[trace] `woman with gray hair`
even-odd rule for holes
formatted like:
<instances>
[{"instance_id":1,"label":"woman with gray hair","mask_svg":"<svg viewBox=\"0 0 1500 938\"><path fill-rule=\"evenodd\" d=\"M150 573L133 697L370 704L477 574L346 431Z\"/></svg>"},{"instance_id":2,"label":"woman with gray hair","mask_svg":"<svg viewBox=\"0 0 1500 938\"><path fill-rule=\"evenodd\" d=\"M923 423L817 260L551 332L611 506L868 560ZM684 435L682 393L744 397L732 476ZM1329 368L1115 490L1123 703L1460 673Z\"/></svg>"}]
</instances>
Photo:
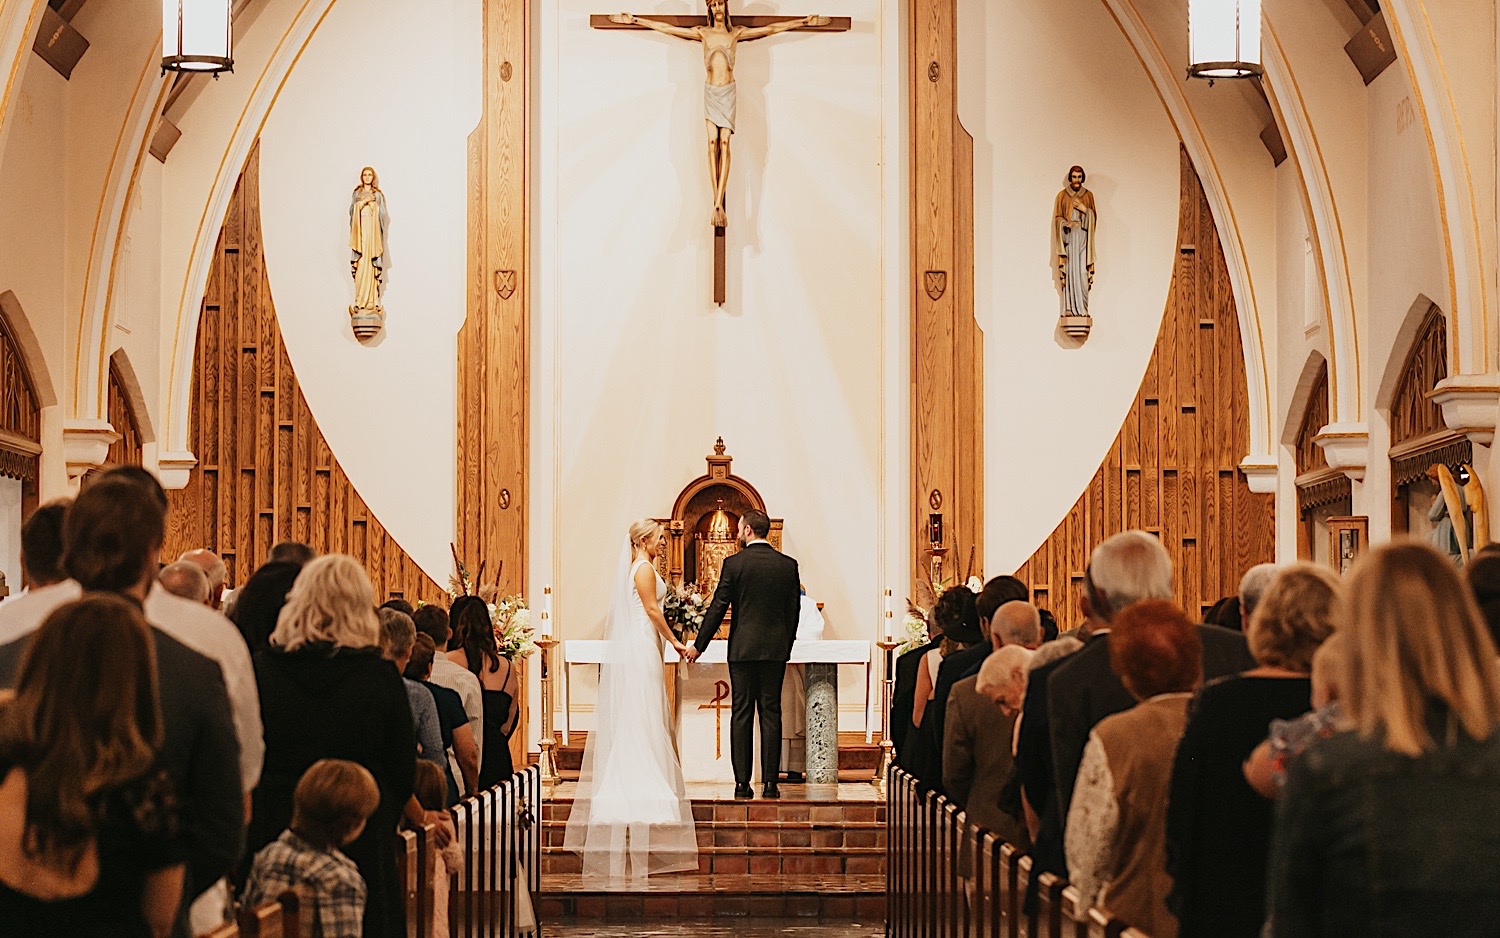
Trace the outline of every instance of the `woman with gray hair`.
<instances>
[{"instance_id":1,"label":"woman with gray hair","mask_svg":"<svg viewBox=\"0 0 1500 938\"><path fill-rule=\"evenodd\" d=\"M322 758L353 760L371 772L380 790L380 802L361 835L343 850L357 865L369 888L363 933L370 938L396 938L406 933L393 847L398 820L413 791L416 744L408 696L395 665L381 657L381 633L373 591L363 568L351 556L329 555L310 562L296 579L270 639L271 648L254 656L266 745L264 771L254 795L247 847L248 857L273 840L290 824L295 786L306 770Z\"/></svg>"}]
</instances>

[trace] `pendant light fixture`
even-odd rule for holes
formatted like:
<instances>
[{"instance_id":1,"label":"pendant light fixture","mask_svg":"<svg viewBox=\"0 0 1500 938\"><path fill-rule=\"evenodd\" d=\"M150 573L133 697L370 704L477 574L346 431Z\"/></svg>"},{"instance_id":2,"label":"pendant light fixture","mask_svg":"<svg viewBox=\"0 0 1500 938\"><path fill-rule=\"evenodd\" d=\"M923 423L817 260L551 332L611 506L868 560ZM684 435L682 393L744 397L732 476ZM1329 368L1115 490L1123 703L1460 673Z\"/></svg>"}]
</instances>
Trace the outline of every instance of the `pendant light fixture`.
<instances>
[{"instance_id":1,"label":"pendant light fixture","mask_svg":"<svg viewBox=\"0 0 1500 938\"><path fill-rule=\"evenodd\" d=\"M232 70L232 0L163 0L163 71L217 74Z\"/></svg>"},{"instance_id":2,"label":"pendant light fixture","mask_svg":"<svg viewBox=\"0 0 1500 938\"><path fill-rule=\"evenodd\" d=\"M1189 58L1188 75L1209 80L1247 78L1263 74L1261 54L1261 0L1189 0L1188 24L1189 28Z\"/></svg>"}]
</instances>

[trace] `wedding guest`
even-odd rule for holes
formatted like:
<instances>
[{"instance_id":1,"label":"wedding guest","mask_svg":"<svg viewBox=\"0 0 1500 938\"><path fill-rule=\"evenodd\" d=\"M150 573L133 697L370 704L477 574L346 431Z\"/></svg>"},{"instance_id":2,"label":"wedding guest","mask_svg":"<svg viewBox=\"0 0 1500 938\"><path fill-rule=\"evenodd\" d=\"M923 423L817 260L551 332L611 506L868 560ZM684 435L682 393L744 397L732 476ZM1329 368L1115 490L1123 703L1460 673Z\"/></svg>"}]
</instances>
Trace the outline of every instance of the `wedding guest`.
<instances>
[{"instance_id":1,"label":"wedding guest","mask_svg":"<svg viewBox=\"0 0 1500 938\"><path fill-rule=\"evenodd\" d=\"M1010 600L1001 605L994 613L989 630L993 650L997 652L1003 647L1017 646L1033 651L1041 645L1044 635L1041 612L1036 606L1026 600Z\"/></svg>"},{"instance_id":2,"label":"wedding guest","mask_svg":"<svg viewBox=\"0 0 1500 938\"><path fill-rule=\"evenodd\" d=\"M888 719L889 734L894 744L897 764L905 768L910 764L910 751L907 746L908 738L914 733L913 716L919 669L924 668L927 653L941 648L943 637L940 627L928 618L929 641L901 654L896 660L890 713Z\"/></svg>"},{"instance_id":3,"label":"wedding guest","mask_svg":"<svg viewBox=\"0 0 1500 938\"><path fill-rule=\"evenodd\" d=\"M464 795L476 792L478 766L482 763L484 735L484 711L482 689L477 677L462 666L449 659L442 651L447 648L450 633L449 612L438 605L426 604L418 607L413 614L414 624L418 631L431 637L437 650L432 663L430 682L457 692L462 701L474 745L473 767L475 772L472 778L461 771L457 778L465 784Z\"/></svg>"},{"instance_id":4,"label":"wedding guest","mask_svg":"<svg viewBox=\"0 0 1500 938\"><path fill-rule=\"evenodd\" d=\"M358 763L336 759L324 759L314 763L297 783L290 826L274 841L260 850L255 856L242 899L243 908L252 909L296 888L306 921L314 923L312 933L322 938L362 938L368 887L356 864L340 850L358 837L380 802L380 792L372 774Z\"/></svg>"},{"instance_id":5,"label":"wedding guest","mask_svg":"<svg viewBox=\"0 0 1500 938\"><path fill-rule=\"evenodd\" d=\"M171 779L157 756L164 738L151 633L137 605L117 596L98 594L56 609L33 636L17 677L14 696L0 708L0 932L17 935L146 935L162 938L171 932L182 902L185 851L177 833Z\"/></svg>"},{"instance_id":6,"label":"wedding guest","mask_svg":"<svg viewBox=\"0 0 1500 938\"><path fill-rule=\"evenodd\" d=\"M929 713L932 721L931 738L933 743L934 765L933 778L940 782L942 777L941 764L942 747L945 734L946 707L952 687L958 680L977 675L979 667L997 645L993 644L990 635L992 621L998 610L1010 602L1025 601L1029 598L1029 588L1016 577L1004 575L990 579L975 598L975 611L979 621L980 642L943 659L935 678Z\"/></svg>"},{"instance_id":7,"label":"wedding guest","mask_svg":"<svg viewBox=\"0 0 1500 938\"><path fill-rule=\"evenodd\" d=\"M211 595L211 585L208 577L196 564L180 561L163 568L156 578L161 587L173 595L199 605L207 605Z\"/></svg>"},{"instance_id":8,"label":"wedding guest","mask_svg":"<svg viewBox=\"0 0 1500 938\"><path fill-rule=\"evenodd\" d=\"M1018 645L999 650L987 658L978 675L957 681L950 696L942 763L944 788L949 799L965 810L971 822L994 833L1009 843L1024 845L1029 841L1017 817L1001 810L1001 794L1013 767L1014 733L1024 681L1024 665L1031 652Z\"/></svg>"},{"instance_id":9,"label":"wedding guest","mask_svg":"<svg viewBox=\"0 0 1500 938\"><path fill-rule=\"evenodd\" d=\"M1096 906L1154 938L1176 938L1178 922L1164 904L1172 882L1166 874L1165 836L1167 799L1174 753L1185 726L1189 699L1200 678L1203 650L1198 628L1170 601L1148 600L1130 606L1111 619L1110 664L1138 705L1100 720L1090 731L1065 829L1068 876L1085 906Z\"/></svg>"},{"instance_id":10,"label":"wedding guest","mask_svg":"<svg viewBox=\"0 0 1500 938\"><path fill-rule=\"evenodd\" d=\"M1248 784L1265 799L1278 798L1285 784L1286 769L1291 760L1299 756L1316 739L1327 738L1347 727L1339 702L1339 685L1347 671L1348 651L1348 634L1336 630L1318 649L1313 657L1311 677L1311 702L1314 709L1294 719L1272 721L1268 738L1259 745L1243 766L1243 773Z\"/></svg>"},{"instance_id":11,"label":"wedding guest","mask_svg":"<svg viewBox=\"0 0 1500 938\"><path fill-rule=\"evenodd\" d=\"M513 662L500 655L487 605L479 597L461 596L453 604L450 614L456 633L462 635L462 647L448 652L447 657L477 677L481 685L484 709L484 741L478 783L480 790L487 789L511 777L514 771L508 738L514 731L518 717L515 701L518 685Z\"/></svg>"},{"instance_id":12,"label":"wedding guest","mask_svg":"<svg viewBox=\"0 0 1500 938\"><path fill-rule=\"evenodd\" d=\"M382 603L380 608L394 610L410 617L413 613L415 608L405 599L398 597L393 597Z\"/></svg>"},{"instance_id":13,"label":"wedding guest","mask_svg":"<svg viewBox=\"0 0 1500 938\"><path fill-rule=\"evenodd\" d=\"M942 645L927 655L918 671L911 726L908 730L907 754L903 767L926 786L936 790L942 787L941 740L937 735L939 721L930 711L941 666L946 658L988 641L980 629L975 596L969 589L961 587L944 591L933 610L931 619L944 634Z\"/></svg>"},{"instance_id":14,"label":"wedding guest","mask_svg":"<svg viewBox=\"0 0 1500 938\"><path fill-rule=\"evenodd\" d=\"M284 562L293 564L299 567L305 566L318 556L316 551L308 545L293 541L282 541L272 546L267 559L267 563L279 563Z\"/></svg>"},{"instance_id":15,"label":"wedding guest","mask_svg":"<svg viewBox=\"0 0 1500 938\"><path fill-rule=\"evenodd\" d=\"M1500 646L1500 545L1491 544L1473 554L1464 569L1465 579L1472 591L1482 617L1490 631L1492 638Z\"/></svg>"},{"instance_id":16,"label":"wedding guest","mask_svg":"<svg viewBox=\"0 0 1500 938\"><path fill-rule=\"evenodd\" d=\"M1275 581L1283 568L1273 563L1263 563L1252 566L1242 577L1238 589L1238 595L1240 611L1239 621L1246 626L1251 622L1256 609Z\"/></svg>"},{"instance_id":17,"label":"wedding guest","mask_svg":"<svg viewBox=\"0 0 1500 938\"><path fill-rule=\"evenodd\" d=\"M71 499L60 499L37 508L22 526L20 558L22 573L22 584L28 592L35 591L62 582L69 578L63 567L64 544L63 529L66 510L72 504Z\"/></svg>"},{"instance_id":18,"label":"wedding guest","mask_svg":"<svg viewBox=\"0 0 1500 938\"><path fill-rule=\"evenodd\" d=\"M399 893L393 844L399 818L412 793L416 743L408 697L398 671L380 656L381 633L371 586L363 568L350 556L330 555L311 561L296 579L267 650L255 656L267 745L264 778L255 792L249 845L258 852L291 824L295 787L306 771L321 758L345 759L363 765L376 780L381 798L363 832L343 850L358 867L369 888L364 920L367 938L398 938L405 934L404 906Z\"/></svg>"},{"instance_id":19,"label":"wedding guest","mask_svg":"<svg viewBox=\"0 0 1500 938\"><path fill-rule=\"evenodd\" d=\"M1491 934L1500 911L1500 843L1489 820L1500 816L1500 679L1495 666L1496 645L1452 562L1431 547L1411 540L1378 546L1359 560L1342 584L1336 615L1341 633L1349 633L1347 679L1340 684L1340 704L1353 729L1314 741L1288 768L1285 791L1277 804L1269 873L1269 933L1274 936L1341 935Z\"/></svg>"},{"instance_id":20,"label":"wedding guest","mask_svg":"<svg viewBox=\"0 0 1500 938\"><path fill-rule=\"evenodd\" d=\"M429 865L427 876L429 906L432 910L431 929L423 938L449 938L449 878L462 872L464 857L462 845L454 837L445 848L428 850L426 856ZM452 819L445 809L445 780L429 763L418 762L415 784L415 794L423 808L440 816L438 824L446 828L451 839L455 833Z\"/></svg>"},{"instance_id":21,"label":"wedding guest","mask_svg":"<svg viewBox=\"0 0 1500 938\"><path fill-rule=\"evenodd\" d=\"M302 569L300 565L282 561L271 561L256 570L242 588L236 591L234 607L228 616L238 628L252 655L268 649L270 637L275 630L280 613L286 602L287 596Z\"/></svg>"},{"instance_id":22,"label":"wedding guest","mask_svg":"<svg viewBox=\"0 0 1500 938\"><path fill-rule=\"evenodd\" d=\"M122 467L107 471L83 490L67 511L64 521L65 567L69 580L31 594L32 603L8 602L0 609L0 630L11 639L0 647L0 687L12 688L23 657L45 618L59 607L89 592L113 593L143 608L151 627L164 732L160 758L173 783L186 862L184 901L189 904L221 879L240 858L244 847L245 793L255 786L261 766L260 729L252 679L249 695L232 695L225 684L239 672L193 647L166 627L184 607L192 615L215 617L213 612L172 596L155 586L156 561L165 532L165 496L153 477L136 467Z\"/></svg>"},{"instance_id":23,"label":"wedding guest","mask_svg":"<svg viewBox=\"0 0 1500 938\"><path fill-rule=\"evenodd\" d=\"M381 632L382 655L394 664L398 672L403 674L403 684L408 697L411 718L416 736L415 752L418 757L439 766L446 766L446 759L436 702L432 694L419 682L404 676L404 672L412 654L416 632L409 616L389 606L382 606L377 611Z\"/></svg>"},{"instance_id":24,"label":"wedding guest","mask_svg":"<svg viewBox=\"0 0 1500 938\"><path fill-rule=\"evenodd\" d=\"M227 570L223 561L216 553L202 548L185 552L178 558L178 562L190 563L202 570L209 582L209 596L205 604L216 611L221 610L226 583Z\"/></svg>"},{"instance_id":25,"label":"wedding guest","mask_svg":"<svg viewBox=\"0 0 1500 938\"><path fill-rule=\"evenodd\" d=\"M1175 881L1169 903L1180 922L1182 936L1258 938L1265 920L1265 877L1273 806L1246 783L1242 765L1266 735L1273 720L1287 720L1307 712L1311 705L1310 670L1317 647L1333 632L1332 609L1339 581L1327 568L1305 563L1282 569L1253 607L1247 637L1259 667L1209 683L1195 698L1185 732L1176 752L1167 819L1167 870Z\"/></svg>"},{"instance_id":26,"label":"wedding guest","mask_svg":"<svg viewBox=\"0 0 1500 938\"><path fill-rule=\"evenodd\" d=\"M477 747L462 700L457 692L432 682L430 678L437 647L430 636L419 631L416 635L411 655L403 671L404 677L421 683L432 695L437 708L443 745L447 751L443 766L448 792L445 807L457 803L463 790L476 790L479 762ZM460 777L465 781L461 791L457 782Z\"/></svg>"},{"instance_id":27,"label":"wedding guest","mask_svg":"<svg viewBox=\"0 0 1500 938\"><path fill-rule=\"evenodd\" d=\"M1204 616L1205 624L1218 626L1236 631L1244 631L1244 626L1241 613L1241 598L1237 595L1220 598Z\"/></svg>"}]
</instances>

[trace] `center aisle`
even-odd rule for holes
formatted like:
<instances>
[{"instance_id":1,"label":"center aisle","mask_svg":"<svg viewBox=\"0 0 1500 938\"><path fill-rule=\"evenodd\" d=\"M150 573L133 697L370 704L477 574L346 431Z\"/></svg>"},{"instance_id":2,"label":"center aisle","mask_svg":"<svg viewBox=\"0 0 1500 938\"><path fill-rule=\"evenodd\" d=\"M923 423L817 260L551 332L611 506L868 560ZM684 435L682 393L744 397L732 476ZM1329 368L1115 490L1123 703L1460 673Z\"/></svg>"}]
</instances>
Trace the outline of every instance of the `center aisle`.
<instances>
[{"instance_id":1,"label":"center aisle","mask_svg":"<svg viewBox=\"0 0 1500 938\"><path fill-rule=\"evenodd\" d=\"M829 785L782 785L780 800L734 801L732 784L689 784L688 791L697 825L699 871L618 883L583 882L580 859L560 846L577 786L565 781L545 800L543 814L540 918L552 929L567 935L627 934L597 923L634 921L630 935L718 935L705 920L725 919L723 935L796 934L816 935L873 934L883 926L885 911L885 805L874 786L864 782ZM641 931L641 919L669 930ZM766 931L745 932L746 924Z\"/></svg>"}]
</instances>

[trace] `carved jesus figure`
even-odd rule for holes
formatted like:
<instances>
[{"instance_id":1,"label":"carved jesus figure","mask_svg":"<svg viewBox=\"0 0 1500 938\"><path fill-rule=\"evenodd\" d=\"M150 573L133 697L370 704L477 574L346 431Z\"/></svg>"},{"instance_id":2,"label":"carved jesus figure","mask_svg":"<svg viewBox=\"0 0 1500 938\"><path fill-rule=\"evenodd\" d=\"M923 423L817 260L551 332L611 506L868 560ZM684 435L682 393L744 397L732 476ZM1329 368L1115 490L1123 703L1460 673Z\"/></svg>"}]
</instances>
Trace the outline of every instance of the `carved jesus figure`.
<instances>
[{"instance_id":1,"label":"carved jesus figure","mask_svg":"<svg viewBox=\"0 0 1500 938\"><path fill-rule=\"evenodd\" d=\"M730 167L731 138L734 131L736 108L736 90L734 72L737 45L785 32L829 24L828 17L813 15L760 27L734 27L730 17L727 0L707 0L708 25L692 27L679 27L626 13L611 15L611 22L645 27L673 37L703 43L706 70L705 107L709 168L714 197L711 224L717 228L726 227L725 196Z\"/></svg>"}]
</instances>

